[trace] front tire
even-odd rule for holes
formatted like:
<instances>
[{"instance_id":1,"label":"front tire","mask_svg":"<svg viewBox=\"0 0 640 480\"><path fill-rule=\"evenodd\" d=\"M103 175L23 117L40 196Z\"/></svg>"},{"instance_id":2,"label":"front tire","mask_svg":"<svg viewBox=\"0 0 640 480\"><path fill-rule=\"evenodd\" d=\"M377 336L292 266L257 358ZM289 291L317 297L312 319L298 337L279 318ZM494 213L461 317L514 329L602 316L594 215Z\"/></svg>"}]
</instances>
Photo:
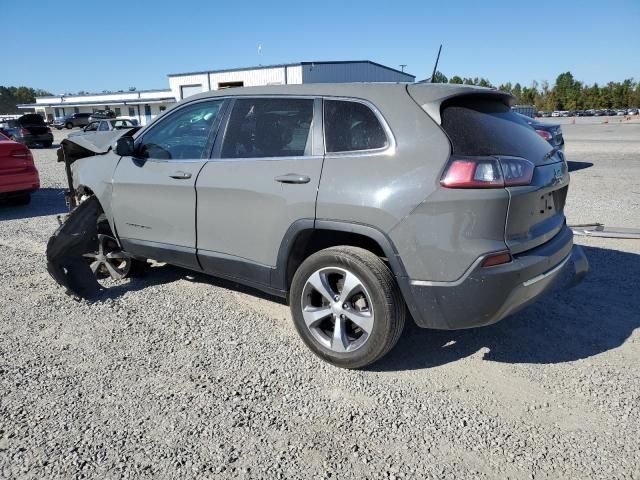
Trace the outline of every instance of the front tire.
<instances>
[{"instance_id":1,"label":"front tire","mask_svg":"<svg viewBox=\"0 0 640 480\"><path fill-rule=\"evenodd\" d=\"M303 341L317 356L338 367L352 369L361 368L378 360L391 350L400 337L405 324L406 308L397 284L388 266L377 255L358 247L344 246L330 248L317 252L305 260L295 273L291 287L290 306L295 326Z\"/></svg>"},{"instance_id":2,"label":"front tire","mask_svg":"<svg viewBox=\"0 0 640 480\"><path fill-rule=\"evenodd\" d=\"M68 129L72 129L73 127L73 123L69 122L67 123L66 123L65 127Z\"/></svg>"}]
</instances>

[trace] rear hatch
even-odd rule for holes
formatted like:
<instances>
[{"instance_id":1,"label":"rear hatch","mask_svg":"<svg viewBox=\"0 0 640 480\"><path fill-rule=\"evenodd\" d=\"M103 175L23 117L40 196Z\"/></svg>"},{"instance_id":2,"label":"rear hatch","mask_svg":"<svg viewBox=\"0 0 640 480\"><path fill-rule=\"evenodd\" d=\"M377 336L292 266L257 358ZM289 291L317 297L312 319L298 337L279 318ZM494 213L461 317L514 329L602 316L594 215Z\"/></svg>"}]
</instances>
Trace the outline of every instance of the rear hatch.
<instances>
[{"instance_id":1,"label":"rear hatch","mask_svg":"<svg viewBox=\"0 0 640 480\"><path fill-rule=\"evenodd\" d=\"M500 187L506 189L510 197L505 227L505 242L513 255L536 247L550 240L561 230L565 222L564 209L569 181L567 165L561 152L557 152L544 140L526 122L510 109L508 97L494 93L475 93L455 96L442 102L440 109L441 125L451 141L453 158L496 158L502 167L519 163L522 158L533 164L533 172L530 182L525 185Z\"/></svg>"},{"instance_id":2,"label":"rear hatch","mask_svg":"<svg viewBox=\"0 0 640 480\"><path fill-rule=\"evenodd\" d=\"M32 135L41 135L50 132L50 130L45 123L43 119L40 115L34 114L29 114L19 117L18 122L19 126L25 129Z\"/></svg>"}]
</instances>

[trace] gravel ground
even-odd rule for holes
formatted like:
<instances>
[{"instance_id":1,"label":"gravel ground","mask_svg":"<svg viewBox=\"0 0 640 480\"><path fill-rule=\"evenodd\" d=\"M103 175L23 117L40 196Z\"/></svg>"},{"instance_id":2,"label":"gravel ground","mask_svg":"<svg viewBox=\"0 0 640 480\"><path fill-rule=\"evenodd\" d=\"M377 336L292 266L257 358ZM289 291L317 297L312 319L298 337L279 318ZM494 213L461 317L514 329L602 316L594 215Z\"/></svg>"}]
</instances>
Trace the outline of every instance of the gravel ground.
<instances>
[{"instance_id":1,"label":"gravel ground","mask_svg":"<svg viewBox=\"0 0 640 480\"><path fill-rule=\"evenodd\" d=\"M427 331L409 325L398 346L382 361L366 371L342 371L316 360L297 337L286 306L255 292L177 268L156 266L143 278L122 284L96 303L76 302L65 296L45 271L44 243L57 226L55 214L64 213L62 165L55 163L55 149L34 151L43 186L29 207L0 207L0 478L385 478L640 479L640 370L640 297L639 292L640 240L581 239L593 270L586 281L571 291L551 294L520 313L494 326L462 332ZM567 209L569 223L599 221L615 226L640 227L640 121L602 124L586 118L563 126L573 173Z\"/></svg>"}]
</instances>

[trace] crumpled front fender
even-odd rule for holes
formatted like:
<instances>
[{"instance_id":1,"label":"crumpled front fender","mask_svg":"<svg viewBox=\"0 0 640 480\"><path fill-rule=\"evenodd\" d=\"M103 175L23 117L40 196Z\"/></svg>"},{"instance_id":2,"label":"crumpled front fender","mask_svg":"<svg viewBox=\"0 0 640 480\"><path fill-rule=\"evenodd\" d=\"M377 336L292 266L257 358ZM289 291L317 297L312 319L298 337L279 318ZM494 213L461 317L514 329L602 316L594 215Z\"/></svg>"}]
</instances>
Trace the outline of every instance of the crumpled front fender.
<instances>
[{"instance_id":1,"label":"crumpled front fender","mask_svg":"<svg viewBox=\"0 0 640 480\"><path fill-rule=\"evenodd\" d=\"M100 291L100 287L86 260L82 255L95 249L97 241L97 219L103 213L98 198L92 197L82 203L70 213L66 220L49 239L46 252L47 260L47 270L54 280L66 289L67 294L81 298L92 298Z\"/></svg>"}]
</instances>

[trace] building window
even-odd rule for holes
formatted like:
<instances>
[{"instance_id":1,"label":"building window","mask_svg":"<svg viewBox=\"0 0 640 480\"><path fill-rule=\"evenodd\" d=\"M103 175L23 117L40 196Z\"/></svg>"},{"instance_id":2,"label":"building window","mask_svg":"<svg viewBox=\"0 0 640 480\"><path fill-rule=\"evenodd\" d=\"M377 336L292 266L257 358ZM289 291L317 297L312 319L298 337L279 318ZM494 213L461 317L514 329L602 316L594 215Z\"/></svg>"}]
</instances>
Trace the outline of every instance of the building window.
<instances>
[{"instance_id":1,"label":"building window","mask_svg":"<svg viewBox=\"0 0 640 480\"><path fill-rule=\"evenodd\" d=\"M117 117L121 116L121 108L117 107L114 109L115 111L116 118Z\"/></svg>"},{"instance_id":2,"label":"building window","mask_svg":"<svg viewBox=\"0 0 640 480\"><path fill-rule=\"evenodd\" d=\"M218 89L234 88L239 87L243 87L245 82L241 81L233 81L231 82L222 82L218 83Z\"/></svg>"},{"instance_id":3,"label":"building window","mask_svg":"<svg viewBox=\"0 0 640 480\"><path fill-rule=\"evenodd\" d=\"M59 117L60 115L59 109L57 108L55 108L54 111L54 115L55 117Z\"/></svg>"},{"instance_id":4,"label":"building window","mask_svg":"<svg viewBox=\"0 0 640 480\"><path fill-rule=\"evenodd\" d=\"M136 115L134 107L129 107L128 110L128 115L131 117L135 117Z\"/></svg>"},{"instance_id":5,"label":"building window","mask_svg":"<svg viewBox=\"0 0 640 480\"><path fill-rule=\"evenodd\" d=\"M78 107L74 107L74 113L79 113L79 109Z\"/></svg>"},{"instance_id":6,"label":"building window","mask_svg":"<svg viewBox=\"0 0 640 480\"><path fill-rule=\"evenodd\" d=\"M166 106L162 105L160 107L159 105L159 110L160 112L164 112L166 110Z\"/></svg>"}]
</instances>

